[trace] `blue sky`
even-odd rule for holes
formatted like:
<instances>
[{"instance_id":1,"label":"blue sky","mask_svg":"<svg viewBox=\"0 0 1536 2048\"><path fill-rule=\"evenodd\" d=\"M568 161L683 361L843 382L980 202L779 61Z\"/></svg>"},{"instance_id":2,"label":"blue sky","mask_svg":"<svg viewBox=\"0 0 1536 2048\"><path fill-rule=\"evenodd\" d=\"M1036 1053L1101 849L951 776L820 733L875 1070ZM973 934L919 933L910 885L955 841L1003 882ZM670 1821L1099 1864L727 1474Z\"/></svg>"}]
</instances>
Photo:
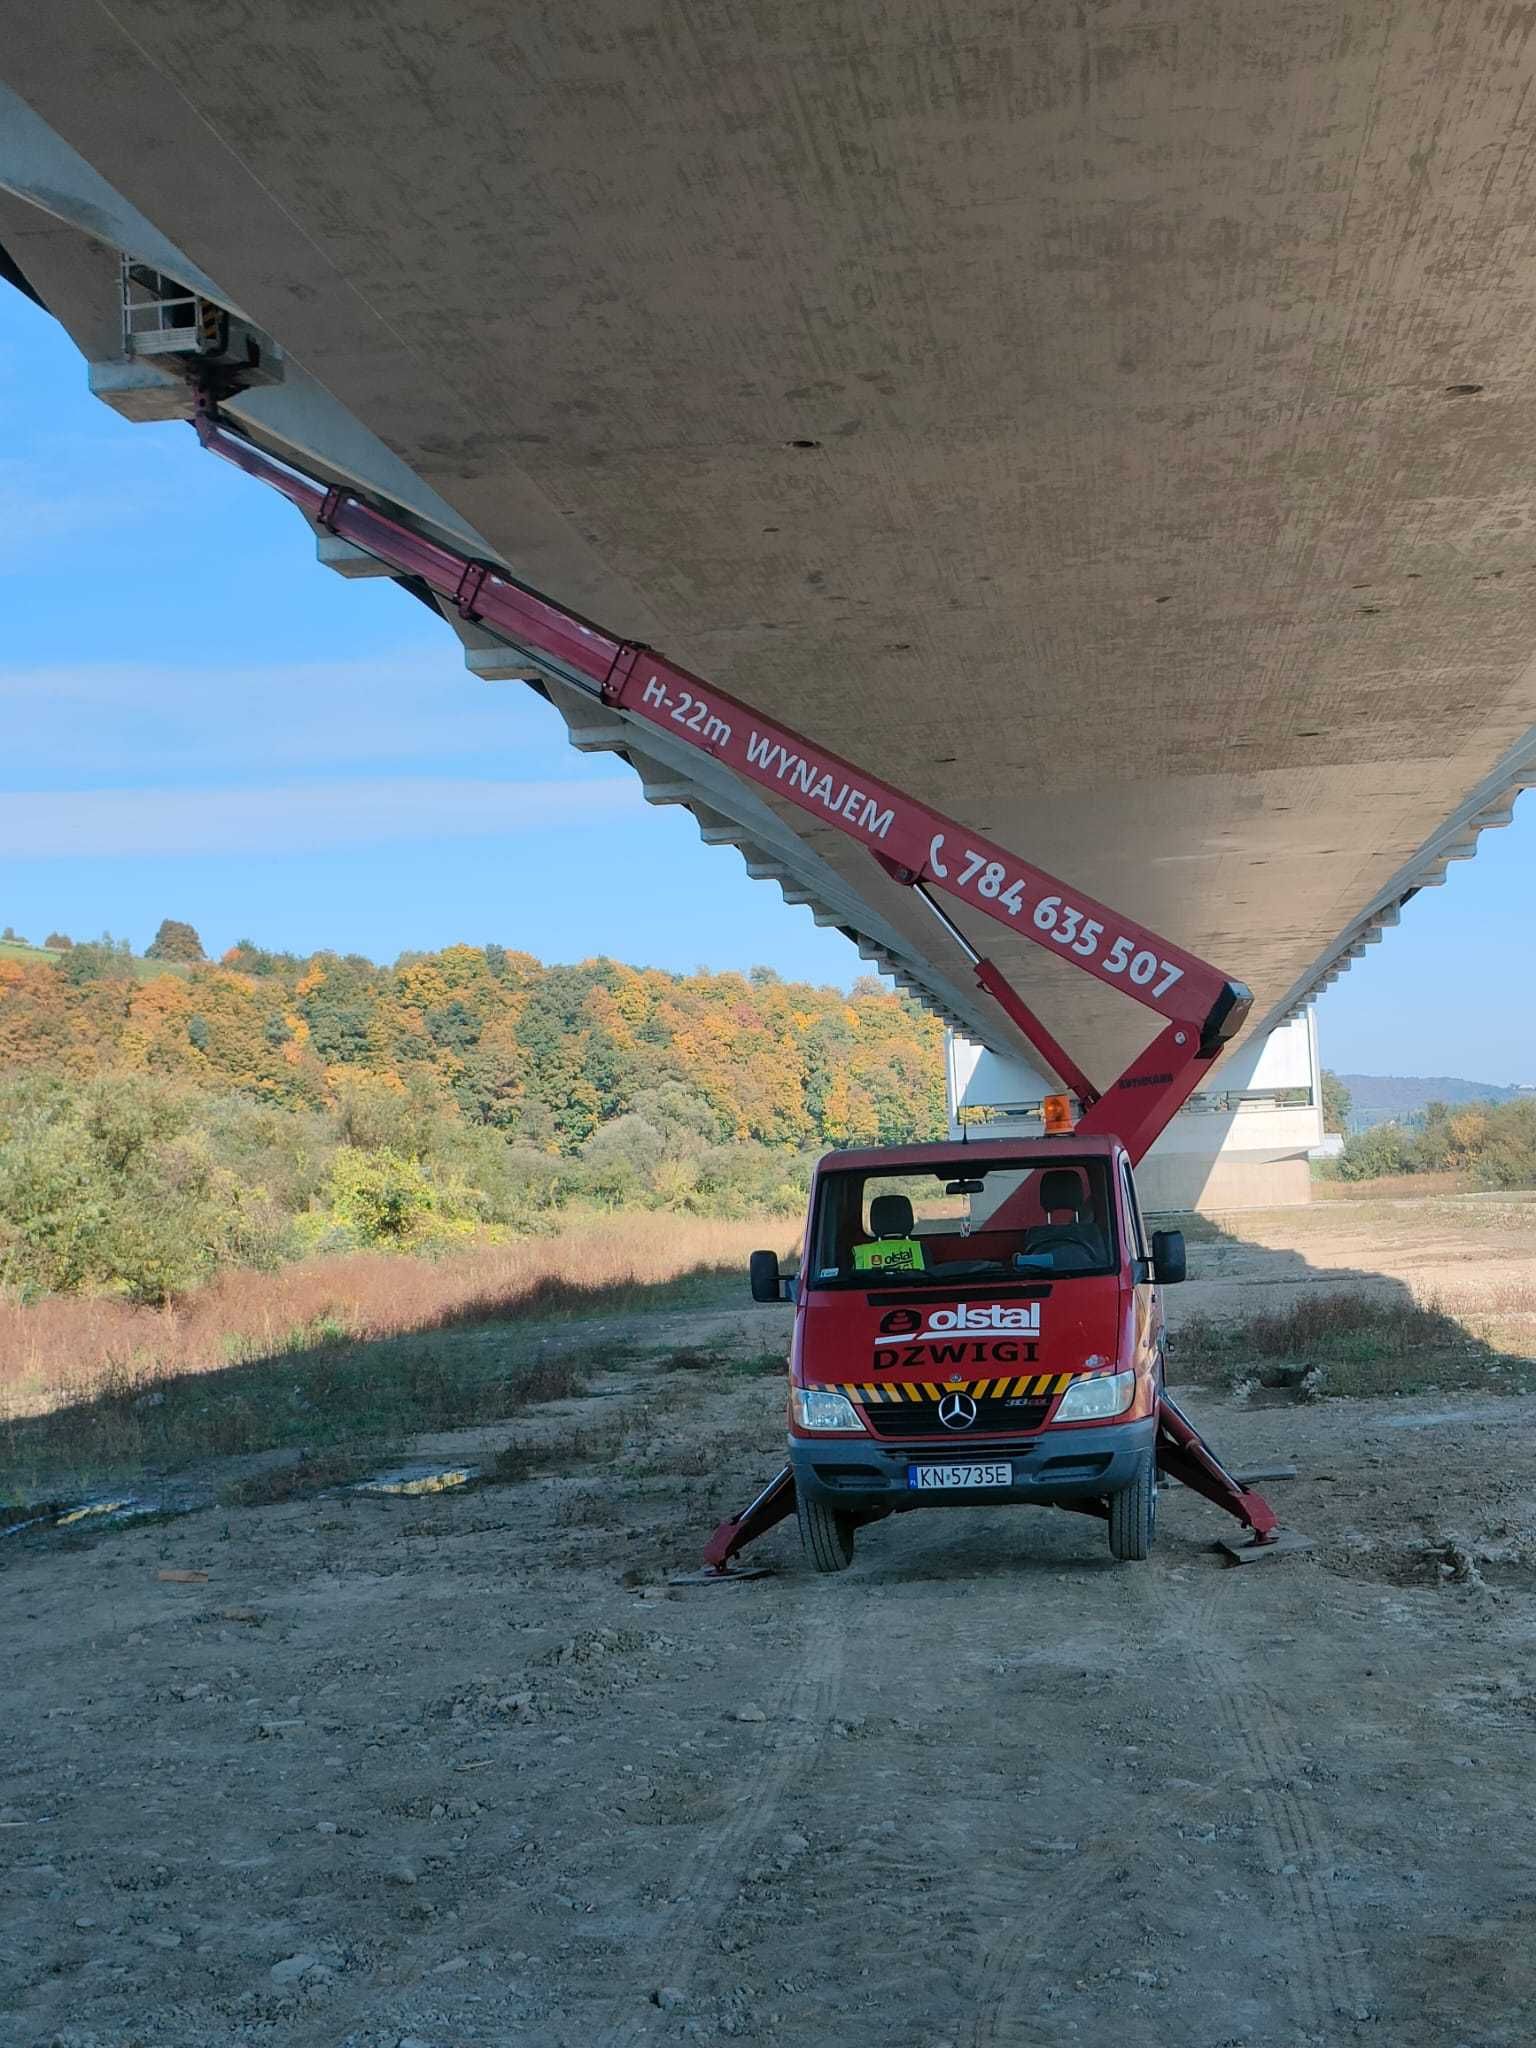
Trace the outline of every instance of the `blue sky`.
<instances>
[{"instance_id":1,"label":"blue sky","mask_svg":"<svg viewBox=\"0 0 1536 2048\"><path fill-rule=\"evenodd\" d=\"M310 536L290 507L202 453L185 425L129 426L88 395L83 364L59 328L17 294L0 287L0 920L36 941L54 928L79 936L109 930L143 947L163 915L188 919L214 952L242 937L301 952L329 946L389 960L401 950L492 938L552 960L603 954L677 970L771 965L786 975L845 984L864 968L849 944L747 877L734 851L703 848L686 813L648 808L626 768L569 749L558 717L522 686L471 679L449 632L386 582L345 582L316 566ZM1529 906L1536 879L1536 806L1527 800L1509 831L1491 835L1322 1001L1324 1059L1345 1070L1536 1080L1536 960Z\"/></svg>"}]
</instances>

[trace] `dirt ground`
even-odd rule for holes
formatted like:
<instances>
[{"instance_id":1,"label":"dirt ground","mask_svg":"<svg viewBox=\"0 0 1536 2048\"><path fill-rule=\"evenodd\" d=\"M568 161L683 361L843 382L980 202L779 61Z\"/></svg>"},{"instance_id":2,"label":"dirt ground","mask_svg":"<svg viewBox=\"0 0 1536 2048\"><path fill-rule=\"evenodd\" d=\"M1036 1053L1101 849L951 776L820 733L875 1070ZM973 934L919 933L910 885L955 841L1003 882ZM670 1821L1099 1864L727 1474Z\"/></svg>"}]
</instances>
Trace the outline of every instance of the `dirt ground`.
<instances>
[{"instance_id":1,"label":"dirt ground","mask_svg":"<svg viewBox=\"0 0 1536 2048\"><path fill-rule=\"evenodd\" d=\"M1300 1476L1269 1491L1316 1549L1238 1571L1209 1548L1232 1524L1189 1493L1165 1492L1153 1561L1114 1566L1094 1520L1047 1511L932 1510L867 1530L850 1574L812 1578L788 1524L754 1552L773 1576L694 1590L665 1583L774 1468L783 1393L771 1375L630 1367L622 1328L603 1328L596 1394L500 1427L422 1441L420 1455L486 1462L515 1435L532 1477L412 1499L333 1492L77 1537L10 1538L0 1588L9 1740L1 1802L0 2041L8 2048L316 2044L316 2048L605 2048L747 2039L796 2048L1109 2048L1525 2048L1536 2003L1536 1850L1528 1827L1536 1713L1536 1513L1527 1447L1536 1401L1481 1396L1251 1408L1201 1394L1189 1406L1235 1465L1294 1459ZM785 1320L778 1311L668 1318L670 1339L757 1355ZM1313 1241L1250 1250L1254 1280L1321 1259ZM1186 1302L1227 1283L1195 1245ZM1358 1248L1325 1263L1386 1255L1357 1216Z\"/></svg>"},{"instance_id":2,"label":"dirt ground","mask_svg":"<svg viewBox=\"0 0 1536 2048\"><path fill-rule=\"evenodd\" d=\"M1519 1316L1536 1309L1536 1193L1453 1194L1421 1198L1342 1198L1331 1188L1329 1198L1301 1208L1237 1212L1191 1226L1189 1284L1168 1298L1172 1326L1196 1310L1220 1316L1288 1306L1306 1289L1344 1290L1388 1294L1403 1290L1458 1314Z\"/></svg>"}]
</instances>

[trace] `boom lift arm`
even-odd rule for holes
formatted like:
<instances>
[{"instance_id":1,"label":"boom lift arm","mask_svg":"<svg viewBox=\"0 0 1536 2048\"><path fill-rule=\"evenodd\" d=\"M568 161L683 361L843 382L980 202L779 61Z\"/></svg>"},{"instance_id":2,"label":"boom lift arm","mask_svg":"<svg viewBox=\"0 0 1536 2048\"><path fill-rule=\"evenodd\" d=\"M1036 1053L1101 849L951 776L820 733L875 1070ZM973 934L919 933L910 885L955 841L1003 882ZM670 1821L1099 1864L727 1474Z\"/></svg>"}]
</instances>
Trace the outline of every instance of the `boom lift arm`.
<instances>
[{"instance_id":1,"label":"boom lift arm","mask_svg":"<svg viewBox=\"0 0 1536 2048\"><path fill-rule=\"evenodd\" d=\"M379 560L397 577L420 585L566 682L640 723L653 726L862 845L892 880L913 890L966 954L978 983L1083 1105L1078 1130L1116 1136L1139 1161L1246 1019L1252 999L1245 985L1018 856L765 716L641 645L622 640L523 587L500 568L465 556L346 490L323 485L264 452L222 420L213 393L201 390L193 423L204 447L282 493L315 524ZM1164 1027L1120 1077L1101 1093L935 898L941 893L1040 946L1159 1015ZM1260 1544L1273 1541L1277 1523L1266 1503L1231 1479L1180 1412L1165 1401L1157 1436L1159 1466L1244 1521ZM706 1563L720 1571L743 1546L794 1509L793 1476L786 1470L736 1520L720 1525L706 1550Z\"/></svg>"},{"instance_id":2,"label":"boom lift arm","mask_svg":"<svg viewBox=\"0 0 1536 2048\"><path fill-rule=\"evenodd\" d=\"M1246 987L1126 917L643 647L623 641L522 587L501 570L462 556L345 490L325 488L260 450L230 429L205 399L193 422L205 447L278 490L314 522L451 603L465 620L477 623L613 709L701 752L863 846L894 881L912 888L969 958L977 981L1084 1106L1082 1130L1117 1135L1138 1161L1246 1018L1252 999ZM1157 1013L1165 1028L1102 1096L990 961L985 959L936 900L936 891L962 903Z\"/></svg>"}]
</instances>

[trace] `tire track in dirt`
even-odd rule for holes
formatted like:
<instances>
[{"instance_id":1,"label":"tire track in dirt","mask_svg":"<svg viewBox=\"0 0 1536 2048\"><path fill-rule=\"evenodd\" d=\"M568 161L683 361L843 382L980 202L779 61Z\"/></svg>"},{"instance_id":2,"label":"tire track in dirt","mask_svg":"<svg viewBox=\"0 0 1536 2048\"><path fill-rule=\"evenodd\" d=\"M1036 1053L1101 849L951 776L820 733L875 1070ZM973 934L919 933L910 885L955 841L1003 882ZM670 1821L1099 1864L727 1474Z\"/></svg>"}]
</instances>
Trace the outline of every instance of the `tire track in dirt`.
<instances>
[{"instance_id":1,"label":"tire track in dirt","mask_svg":"<svg viewBox=\"0 0 1536 2048\"><path fill-rule=\"evenodd\" d=\"M1137 1581L1147 1600L1144 1640L1176 1644L1226 1746L1203 1792L1175 1789L1150 1793L1138 1804L1138 1834L1188 1822L1192 1814L1221 1804L1233 1779L1252 1784L1273 1883L1284 1899L1272 1916L1276 1948L1289 1954L1287 1990L1294 2024L1312 2033L1327 2032L1341 2018L1361 2018L1375 2008L1372 1981L1360 1960L1361 1941L1336 1904L1327 1876L1340 1848L1322 1801L1304 1789L1306 1761L1291 1719L1268 1691L1245 1673L1234 1685L1237 1666L1218 1611L1225 1574L1202 1574L1187 1587L1153 1569ZM980 1957L979 2008L970 2039L974 2048L1043 2048L1061 2038L1058 2018L1021 2009L1037 1997L1043 1971L1066 1981L1092 1967L1106 1878L1123 1858L1123 1843L1089 1837L1068 1870L1051 1874L1047 1888L1021 1870L1017 1885L993 1883L977 1894L978 1907L1009 1916Z\"/></svg>"},{"instance_id":2,"label":"tire track in dirt","mask_svg":"<svg viewBox=\"0 0 1536 2048\"><path fill-rule=\"evenodd\" d=\"M1294 1966L1287 1971L1286 1986L1295 2025L1313 2033L1328 2031L1337 2020L1365 2020L1374 2014L1377 2004L1372 1974L1362 1961L1364 1942L1329 1888L1328 1874L1343 1846L1330 1822L1327 1803L1306 1788L1307 1758L1298 1740L1294 1720L1248 1669L1238 1664L1221 1622L1225 1575L1199 1580L1195 1597L1186 1607L1162 1588L1188 1666L1252 1785L1262 1832L1268 1835L1270 1879L1284 1904L1269 1917L1277 1954L1288 1954Z\"/></svg>"},{"instance_id":3,"label":"tire track in dirt","mask_svg":"<svg viewBox=\"0 0 1536 2048\"><path fill-rule=\"evenodd\" d=\"M1062 2034L1056 2018L1043 2019L1020 2010L1025 1996L1038 1993L1042 1968L1066 1977L1086 1959L1086 1943L1061 1938L1061 1929L1097 1920L1090 1908L1102 1895L1106 1869L1113 1859L1090 1848L1072 1860L1071 1872L1049 1886L1049 1916L1041 1911L1041 1886L1029 1884L1026 1872L1017 1888L999 1886L978 1894L977 1905L1008 1916L1002 1930L981 1953L978 1975L978 2010L971 2038L975 2048L1031 2048L1031 2044L1058 2044Z\"/></svg>"},{"instance_id":4,"label":"tire track in dirt","mask_svg":"<svg viewBox=\"0 0 1536 2048\"><path fill-rule=\"evenodd\" d=\"M1339 1846L1323 1801L1295 1788L1305 1760L1296 1744L1293 1726L1263 1691L1251 1685L1217 1698L1218 1712L1228 1734L1253 1767L1260 1807L1282 1863L1274 1881L1287 1901L1289 1914L1277 1916L1277 1926L1293 1930L1301 1970L1288 1978L1288 1990L1297 2023L1317 2031L1339 2018L1365 2020L1375 2009L1372 1981L1362 1961L1363 1942L1338 1908L1327 1879ZM1203 1665L1208 1679L1217 1682L1220 1668L1213 1660Z\"/></svg>"},{"instance_id":5,"label":"tire track in dirt","mask_svg":"<svg viewBox=\"0 0 1536 2048\"><path fill-rule=\"evenodd\" d=\"M1044 1883L1040 1872L1015 1867L991 1873L997 1881L977 1892L978 1909L990 1909L1002 1923L979 1957L976 2019L970 2037L974 2048L1054 2048L1062 2039L1060 2018L1022 2009L1027 2001L1038 2001L1043 1971L1067 1981L1087 1967L1101 1930L1101 1911L1107 1875L1122 1860L1124 1844L1117 1839L1098 1839L1084 1838L1070 1864L1052 1870ZM1172 1820L1181 1802L1172 1793L1149 1795L1137 1810L1142 1826Z\"/></svg>"},{"instance_id":6,"label":"tire track in dirt","mask_svg":"<svg viewBox=\"0 0 1536 2048\"><path fill-rule=\"evenodd\" d=\"M776 1724L800 1717L779 1739L770 1758L759 1753L742 1767L752 1772L752 1784L726 1822L709 1827L672 1882L672 1900L657 1916L643 1947L664 1966L665 1983L686 1992L703 1953L735 1899L743 1873L753 1868L755 1845L766 1830L792 1776L804 1773L808 1747L801 1725L824 1729L838 1701L846 1658L847 1632L830 1601L804 1619L799 1671L775 1698L769 1719ZM652 2026L665 2018L658 2010L635 2012L633 1992L613 1999L609 2018L581 2037L583 2048L631 2048L650 2037Z\"/></svg>"},{"instance_id":7,"label":"tire track in dirt","mask_svg":"<svg viewBox=\"0 0 1536 2048\"><path fill-rule=\"evenodd\" d=\"M970 1859L962 1865L932 1845L921 1855L909 1834L890 1874L916 1900L945 1898L963 1867L963 1919L976 1946L965 1991L966 2015L946 2011L929 2022L934 2036L963 2039L974 2048L1060 2048L1062 2015L1038 2012L1043 1980L1068 1980L1088 1967L1103 1930L1102 1908L1108 1876L1124 1858L1124 1844L1116 1833L1088 1826L1070 1859L1044 1840L1033 1846L1006 1823L1000 1839L970 1834ZM1077 1563L1077 1547L1063 1529L1045 1536L1050 1548L1017 1555L1018 1578L985 1572L994 1559L972 1537L952 1545L952 1569L967 1598L924 1607L922 1619L923 1668L934 1680L931 1698L919 1691L908 1700L913 1713L939 1717L948 1728L941 1760L926 1761L929 1802L952 1838L969 1832L955 1826L955 1814L997 1770L996 1722L983 1718L963 1728L956 1721L954 1683L980 1638L1005 1646L1019 1642L1020 1600L1033 1601L1032 1618L1048 1620L1059 1634L1084 1632L1085 1617L1078 1601L1101 1599L1106 1588L1096 1575L1072 1582L1062 1598L1054 1583L1062 1566ZM861 1666L889 1660L897 1635L887 1614L866 1598L850 1613L850 1638ZM1082 1755L1068 1761L1055 1746L1053 1708L1038 1729L1055 1769L1070 1768L1085 1812L1092 1803L1094 1763ZM1032 1806L1016 1777L1010 1797L988 1792L977 1811L982 1823ZM1175 1817L1177 1793L1139 1799L1137 1813L1152 1825ZM1127 1616L1118 1606L1087 1626L1118 1641ZM1139 1640L1155 1642L1162 1621L1151 1612L1132 1621ZM935 1919L932 1908L916 1907L911 1937L923 1940ZM922 1556L913 1531L906 1560L891 1561L896 1575ZM883 1589L885 1601L901 1612L903 1577ZM946 1560L936 1544L929 1567L943 1570ZM1091 1641L1081 1654L1090 1663L1096 1653ZM1042 1574L1038 1586L1025 1590L1034 1571ZM1050 1824L1040 1820L1034 1831L1047 1836Z\"/></svg>"}]
</instances>

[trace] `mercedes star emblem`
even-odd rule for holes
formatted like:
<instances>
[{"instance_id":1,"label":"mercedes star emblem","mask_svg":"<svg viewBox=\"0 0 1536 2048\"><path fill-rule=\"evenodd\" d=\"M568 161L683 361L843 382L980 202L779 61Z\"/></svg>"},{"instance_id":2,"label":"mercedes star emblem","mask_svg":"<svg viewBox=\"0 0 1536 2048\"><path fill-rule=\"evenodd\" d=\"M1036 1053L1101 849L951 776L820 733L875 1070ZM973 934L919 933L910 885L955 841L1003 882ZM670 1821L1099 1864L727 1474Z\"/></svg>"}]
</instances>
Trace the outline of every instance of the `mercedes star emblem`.
<instances>
[{"instance_id":1,"label":"mercedes star emblem","mask_svg":"<svg viewBox=\"0 0 1536 2048\"><path fill-rule=\"evenodd\" d=\"M976 1402L964 1393L948 1393L941 1399L938 1409L939 1421L947 1428L954 1430L969 1428L977 1420L978 1410Z\"/></svg>"}]
</instances>

